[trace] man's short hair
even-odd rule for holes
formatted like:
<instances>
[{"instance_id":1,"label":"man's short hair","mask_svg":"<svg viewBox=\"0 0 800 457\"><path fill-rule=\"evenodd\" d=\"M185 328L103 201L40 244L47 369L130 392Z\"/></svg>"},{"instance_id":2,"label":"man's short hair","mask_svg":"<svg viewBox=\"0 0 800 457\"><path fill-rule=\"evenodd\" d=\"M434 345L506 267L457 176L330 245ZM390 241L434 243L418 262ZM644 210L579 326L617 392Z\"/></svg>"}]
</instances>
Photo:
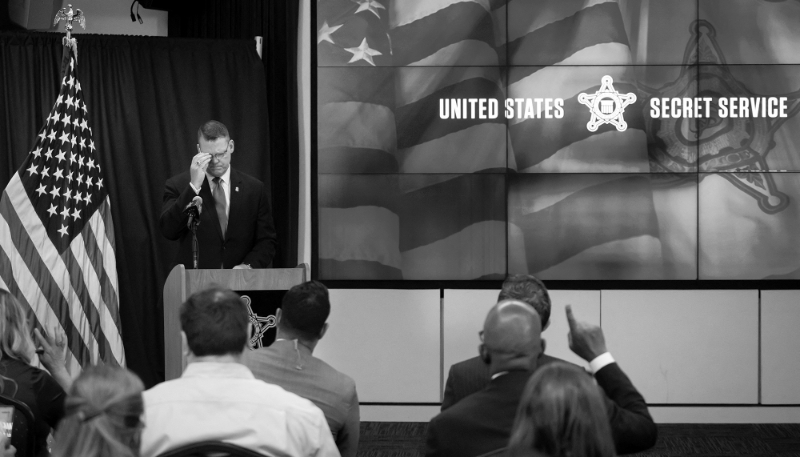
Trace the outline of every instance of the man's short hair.
<instances>
[{"instance_id":1,"label":"man's short hair","mask_svg":"<svg viewBox=\"0 0 800 457\"><path fill-rule=\"evenodd\" d=\"M220 122L215 120L209 120L199 127L197 132L198 144L202 137L206 141L213 141L219 138L230 138L229 132L226 126Z\"/></svg>"},{"instance_id":2,"label":"man's short hair","mask_svg":"<svg viewBox=\"0 0 800 457\"><path fill-rule=\"evenodd\" d=\"M532 275L510 275L504 282L498 300L513 299L519 300L525 302L534 308L540 316L541 323L543 328L547 325L551 311L551 301L547 289L541 281Z\"/></svg>"},{"instance_id":3,"label":"man's short hair","mask_svg":"<svg viewBox=\"0 0 800 457\"><path fill-rule=\"evenodd\" d=\"M182 329L186 335L188 345L194 355L198 356L215 355L239 354L243 351L248 338L249 313L239 295L228 289L220 287L212 287L189 296L188 300L181 305L180 312L180 321Z\"/></svg>"},{"instance_id":4,"label":"man's short hair","mask_svg":"<svg viewBox=\"0 0 800 457\"><path fill-rule=\"evenodd\" d=\"M319 337L323 327L330 313L330 304L328 290L325 285L318 281L314 280L292 287L284 296L281 304L282 313L282 324L297 332L303 337L309 339L314 339Z\"/></svg>"}]
</instances>

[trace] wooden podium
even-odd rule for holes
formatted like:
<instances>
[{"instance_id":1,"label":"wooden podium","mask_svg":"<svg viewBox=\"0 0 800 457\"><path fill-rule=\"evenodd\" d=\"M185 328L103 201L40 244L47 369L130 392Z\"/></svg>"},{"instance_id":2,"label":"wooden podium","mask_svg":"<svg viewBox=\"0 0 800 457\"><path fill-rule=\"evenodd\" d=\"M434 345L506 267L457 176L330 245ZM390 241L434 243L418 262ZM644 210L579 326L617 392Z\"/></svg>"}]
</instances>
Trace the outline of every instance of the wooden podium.
<instances>
[{"instance_id":1,"label":"wooden podium","mask_svg":"<svg viewBox=\"0 0 800 457\"><path fill-rule=\"evenodd\" d=\"M307 268L304 264L295 268L255 269L239 269L235 270L223 269L186 269L182 264L174 267L168 277L164 286L164 340L165 362L165 380L180 378L184 365L181 345L179 311L180 306L192 294L214 284L237 291L254 290L286 290L307 280Z\"/></svg>"}]
</instances>

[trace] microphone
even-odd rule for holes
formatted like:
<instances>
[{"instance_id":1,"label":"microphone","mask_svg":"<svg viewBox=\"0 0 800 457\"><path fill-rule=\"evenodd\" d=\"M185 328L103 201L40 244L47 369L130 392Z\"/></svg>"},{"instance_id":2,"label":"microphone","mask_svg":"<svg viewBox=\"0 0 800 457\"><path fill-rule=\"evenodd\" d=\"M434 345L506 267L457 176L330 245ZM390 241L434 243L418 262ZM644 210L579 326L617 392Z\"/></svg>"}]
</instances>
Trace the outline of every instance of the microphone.
<instances>
[{"instance_id":1,"label":"microphone","mask_svg":"<svg viewBox=\"0 0 800 457\"><path fill-rule=\"evenodd\" d=\"M202 205L203 201L201 196L195 196L190 204L185 208L184 213L189 215L187 226L191 229L193 225L199 225L200 221L200 215L202 212Z\"/></svg>"}]
</instances>

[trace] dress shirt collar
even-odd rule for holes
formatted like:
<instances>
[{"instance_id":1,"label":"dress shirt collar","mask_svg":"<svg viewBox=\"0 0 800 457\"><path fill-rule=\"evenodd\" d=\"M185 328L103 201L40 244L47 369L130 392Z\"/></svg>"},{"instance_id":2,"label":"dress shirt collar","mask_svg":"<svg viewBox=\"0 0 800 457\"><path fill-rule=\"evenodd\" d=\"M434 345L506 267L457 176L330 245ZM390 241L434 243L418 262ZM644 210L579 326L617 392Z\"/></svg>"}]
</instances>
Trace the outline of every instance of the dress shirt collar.
<instances>
[{"instance_id":1,"label":"dress shirt collar","mask_svg":"<svg viewBox=\"0 0 800 457\"><path fill-rule=\"evenodd\" d=\"M244 365L240 363L230 362L193 362L188 364L181 377L184 378L228 378L255 379L251 371Z\"/></svg>"},{"instance_id":2,"label":"dress shirt collar","mask_svg":"<svg viewBox=\"0 0 800 457\"><path fill-rule=\"evenodd\" d=\"M230 182L231 166L229 165L227 169L220 178L224 185L225 184L230 184ZM213 183L215 176L212 175L208 173L206 173L209 183Z\"/></svg>"}]
</instances>

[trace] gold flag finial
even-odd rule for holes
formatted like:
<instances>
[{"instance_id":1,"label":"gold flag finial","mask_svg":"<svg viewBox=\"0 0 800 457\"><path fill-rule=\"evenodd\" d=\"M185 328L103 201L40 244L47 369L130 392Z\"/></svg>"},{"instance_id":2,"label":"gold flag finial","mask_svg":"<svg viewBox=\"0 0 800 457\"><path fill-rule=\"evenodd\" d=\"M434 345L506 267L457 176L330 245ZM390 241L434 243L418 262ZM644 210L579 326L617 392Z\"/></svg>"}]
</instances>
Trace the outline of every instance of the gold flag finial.
<instances>
[{"instance_id":1,"label":"gold flag finial","mask_svg":"<svg viewBox=\"0 0 800 457\"><path fill-rule=\"evenodd\" d=\"M71 34L73 27L73 23L77 22L85 31L86 25L86 19L82 10L76 8L73 12L72 4L68 4L66 8L63 8L58 11L54 19L53 26L57 25L62 20L64 20L66 24L66 35L62 40L63 45L71 47L75 55L77 62L77 42L75 38L72 38Z\"/></svg>"}]
</instances>

